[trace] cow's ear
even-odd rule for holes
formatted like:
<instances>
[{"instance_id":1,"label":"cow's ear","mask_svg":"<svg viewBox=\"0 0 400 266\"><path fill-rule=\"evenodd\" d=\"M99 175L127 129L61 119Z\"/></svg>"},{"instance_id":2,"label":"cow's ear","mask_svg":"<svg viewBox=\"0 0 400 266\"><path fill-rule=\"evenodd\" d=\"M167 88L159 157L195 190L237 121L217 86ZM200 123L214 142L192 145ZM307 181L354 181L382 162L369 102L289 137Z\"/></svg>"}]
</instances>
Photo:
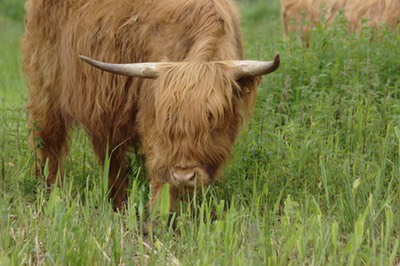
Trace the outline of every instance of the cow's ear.
<instances>
[{"instance_id":1,"label":"cow's ear","mask_svg":"<svg viewBox=\"0 0 400 266\"><path fill-rule=\"evenodd\" d=\"M244 61L246 60L238 61L233 61L231 69L227 70L228 74L235 80L237 80L248 77L252 77L265 75L271 73L275 71L279 68L280 64L280 55L276 54L273 61Z\"/></svg>"},{"instance_id":2,"label":"cow's ear","mask_svg":"<svg viewBox=\"0 0 400 266\"><path fill-rule=\"evenodd\" d=\"M108 72L121 75L133 77L139 77L143 78L156 79L159 75L159 70L162 65L166 64L158 62L154 63L151 62L145 63L119 64L107 63L95 60L85 56L80 55L79 57L84 61L89 64L95 67Z\"/></svg>"}]
</instances>

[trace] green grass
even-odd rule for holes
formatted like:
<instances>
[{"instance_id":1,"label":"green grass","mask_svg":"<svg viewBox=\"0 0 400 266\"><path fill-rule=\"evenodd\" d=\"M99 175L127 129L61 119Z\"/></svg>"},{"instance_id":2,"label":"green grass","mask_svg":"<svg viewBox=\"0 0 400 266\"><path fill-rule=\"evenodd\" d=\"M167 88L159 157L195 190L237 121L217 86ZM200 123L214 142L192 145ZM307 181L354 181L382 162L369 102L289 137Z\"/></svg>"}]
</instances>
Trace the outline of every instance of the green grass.
<instances>
[{"instance_id":1,"label":"green grass","mask_svg":"<svg viewBox=\"0 0 400 266\"><path fill-rule=\"evenodd\" d=\"M0 25L1 29L0 40L0 72L1 77L0 104L8 106L21 106L26 100L23 77L20 67L21 55L20 57L19 43L20 37L23 31L23 24L12 22L0 15Z\"/></svg>"},{"instance_id":2,"label":"green grass","mask_svg":"<svg viewBox=\"0 0 400 266\"><path fill-rule=\"evenodd\" d=\"M43 183L35 179L32 153L27 149L25 119L26 86L20 71L20 53L18 44L23 28L21 18L0 10L0 265L43 264L99 265L114 264L187 265L297 265L302 264L325 265L395 265L400 263L400 77L400 31L365 32L360 36L346 33L344 24L333 30L317 29L311 33L311 48L304 48L296 36L283 43L280 26L278 1L248 1L241 2L246 54L248 58L270 60L275 52L281 52L282 62L280 70L264 78L252 119L239 138L232 158L225 171L225 178L221 183L209 188L194 199L198 207L191 214L186 204L182 204L177 221L177 230L161 229L154 241L144 238L141 233L146 203L150 196L143 168L134 162L128 210L123 214L113 212L106 198L102 170L96 162L87 139L81 130L74 130L70 136L73 144L66 168L66 184L62 189L54 188L50 194Z\"/></svg>"}]
</instances>

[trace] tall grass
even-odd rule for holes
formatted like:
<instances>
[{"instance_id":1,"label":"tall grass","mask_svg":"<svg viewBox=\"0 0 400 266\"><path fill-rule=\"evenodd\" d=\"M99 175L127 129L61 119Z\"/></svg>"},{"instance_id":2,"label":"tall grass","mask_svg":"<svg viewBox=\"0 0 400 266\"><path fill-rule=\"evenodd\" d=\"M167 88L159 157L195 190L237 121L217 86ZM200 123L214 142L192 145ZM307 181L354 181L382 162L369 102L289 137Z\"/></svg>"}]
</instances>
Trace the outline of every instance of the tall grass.
<instances>
[{"instance_id":1,"label":"tall grass","mask_svg":"<svg viewBox=\"0 0 400 266\"><path fill-rule=\"evenodd\" d=\"M19 23L15 23L1 17L0 13L0 23L1 27L0 42L0 69L1 77L0 104L10 106L16 106L20 105L26 101L23 78L20 68L20 60L19 39L23 29L22 25Z\"/></svg>"},{"instance_id":2,"label":"tall grass","mask_svg":"<svg viewBox=\"0 0 400 266\"><path fill-rule=\"evenodd\" d=\"M400 42L399 31L381 30L377 32L364 31L361 35L347 33L343 24L329 30L320 27L311 32L310 47L305 49L296 36L283 43L278 11L278 1L248 1L241 1L246 53L248 58L269 60L275 52L281 52L282 62L280 70L264 78L253 116L237 142L233 156L226 168L223 181L204 190L192 199L197 207L192 210L183 202L176 218L176 230L163 226L153 240L142 235L146 210L145 205L150 196L147 182L141 164L133 160L129 202L125 213L114 213L107 199L102 170L96 163L86 137L79 129L71 132L72 147L66 168L66 184L61 188L54 188L50 193L42 182L36 180L33 170L33 156L26 146L25 110L26 90L20 70L20 58L18 44L23 24L3 14L0 24L0 99L0 265L41 264L60 264L83 265L89 264L212 265L295 265L302 264L325 265L395 265L400 263L399 235L400 231L400 72Z\"/></svg>"}]
</instances>

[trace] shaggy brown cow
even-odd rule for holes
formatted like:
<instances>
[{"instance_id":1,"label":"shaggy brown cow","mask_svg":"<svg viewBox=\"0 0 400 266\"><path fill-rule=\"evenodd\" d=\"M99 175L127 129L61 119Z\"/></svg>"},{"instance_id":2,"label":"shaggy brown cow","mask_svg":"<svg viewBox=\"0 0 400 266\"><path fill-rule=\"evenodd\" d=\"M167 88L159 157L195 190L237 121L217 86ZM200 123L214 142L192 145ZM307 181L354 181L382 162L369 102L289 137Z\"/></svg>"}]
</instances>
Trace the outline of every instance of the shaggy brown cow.
<instances>
[{"instance_id":1,"label":"shaggy brown cow","mask_svg":"<svg viewBox=\"0 0 400 266\"><path fill-rule=\"evenodd\" d=\"M153 206L163 184L170 183L170 207L174 210L179 190L210 183L220 176L222 167L229 157L233 144L243 120L251 111L262 75L275 71L279 65L279 55L272 62L236 61L242 59L243 55L237 8L231 0L28 0L26 6L26 30L22 43L24 57L23 66L29 85L28 124L33 133L30 138L31 145L37 145L34 140L41 139L41 148L37 152L41 167L49 160L50 175L47 182L51 184L55 182L58 170L62 171L63 161L69 146L68 132L73 123L82 125L90 137L97 157L103 164L107 153L111 154L109 178L110 194L116 207L120 207L126 196L126 154L129 148L136 148L145 155L153 196L149 207ZM87 55L100 60L118 63L136 62L136 64L122 65L104 64L82 57L87 61L106 70L127 76L111 74L93 67L79 59L79 55Z\"/></svg>"}]
</instances>

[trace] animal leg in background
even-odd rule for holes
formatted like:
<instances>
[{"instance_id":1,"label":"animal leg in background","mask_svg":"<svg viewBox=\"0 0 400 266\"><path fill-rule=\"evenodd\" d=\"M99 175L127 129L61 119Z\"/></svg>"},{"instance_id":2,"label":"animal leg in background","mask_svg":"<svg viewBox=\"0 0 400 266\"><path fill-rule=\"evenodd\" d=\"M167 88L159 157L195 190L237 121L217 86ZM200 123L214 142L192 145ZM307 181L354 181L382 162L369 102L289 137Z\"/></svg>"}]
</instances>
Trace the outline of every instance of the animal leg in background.
<instances>
[{"instance_id":1,"label":"animal leg in background","mask_svg":"<svg viewBox=\"0 0 400 266\"><path fill-rule=\"evenodd\" d=\"M109 145L107 140L97 138L92 135L92 143L97 157L101 163L104 168L106 156L106 152L108 152L109 164L109 170L108 174L109 178L108 184L109 190L109 196L113 203L114 209L118 209L122 207L127 198L127 194L126 190L129 182L127 174L127 162L126 158L127 144L121 142L121 144Z\"/></svg>"}]
</instances>

